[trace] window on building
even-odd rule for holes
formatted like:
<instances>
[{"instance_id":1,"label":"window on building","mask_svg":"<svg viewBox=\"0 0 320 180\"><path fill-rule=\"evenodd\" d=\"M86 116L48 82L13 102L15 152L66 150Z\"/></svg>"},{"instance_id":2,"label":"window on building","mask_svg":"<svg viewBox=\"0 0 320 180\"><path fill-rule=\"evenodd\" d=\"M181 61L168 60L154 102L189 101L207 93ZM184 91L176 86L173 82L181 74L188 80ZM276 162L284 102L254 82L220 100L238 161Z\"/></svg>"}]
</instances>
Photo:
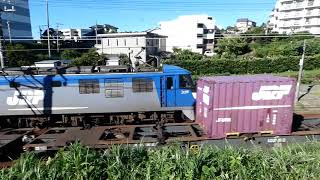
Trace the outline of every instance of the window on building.
<instances>
[{"instance_id":1,"label":"window on building","mask_svg":"<svg viewBox=\"0 0 320 180\"><path fill-rule=\"evenodd\" d=\"M306 14L309 15L311 15L312 14L312 10L308 10Z\"/></svg>"},{"instance_id":2,"label":"window on building","mask_svg":"<svg viewBox=\"0 0 320 180\"><path fill-rule=\"evenodd\" d=\"M204 45L202 44L197 44L197 48L199 49L204 47Z\"/></svg>"},{"instance_id":3,"label":"window on building","mask_svg":"<svg viewBox=\"0 0 320 180\"><path fill-rule=\"evenodd\" d=\"M138 38L136 38L136 45L139 45Z\"/></svg>"},{"instance_id":4,"label":"window on building","mask_svg":"<svg viewBox=\"0 0 320 180\"><path fill-rule=\"evenodd\" d=\"M124 84L123 80L119 79L108 79L106 80L105 81L105 92L106 98L115 98L124 97Z\"/></svg>"},{"instance_id":5,"label":"window on building","mask_svg":"<svg viewBox=\"0 0 320 180\"><path fill-rule=\"evenodd\" d=\"M204 42L204 44L213 44L214 40L212 39L205 39Z\"/></svg>"},{"instance_id":6,"label":"window on building","mask_svg":"<svg viewBox=\"0 0 320 180\"><path fill-rule=\"evenodd\" d=\"M200 23L198 23L197 26L199 28L204 28L204 24Z\"/></svg>"},{"instance_id":7,"label":"window on building","mask_svg":"<svg viewBox=\"0 0 320 180\"><path fill-rule=\"evenodd\" d=\"M307 18L306 20L306 24L310 24L310 18Z\"/></svg>"},{"instance_id":8,"label":"window on building","mask_svg":"<svg viewBox=\"0 0 320 180\"><path fill-rule=\"evenodd\" d=\"M198 39L199 38L202 38L203 36L203 34L197 34Z\"/></svg>"},{"instance_id":9,"label":"window on building","mask_svg":"<svg viewBox=\"0 0 320 180\"><path fill-rule=\"evenodd\" d=\"M99 80L97 79L92 79L88 80L84 79L80 79L82 80L79 80L79 90L80 94L95 94L100 93L100 91Z\"/></svg>"},{"instance_id":10,"label":"window on building","mask_svg":"<svg viewBox=\"0 0 320 180\"><path fill-rule=\"evenodd\" d=\"M110 46L110 40L108 38L107 42L107 46Z\"/></svg>"},{"instance_id":11,"label":"window on building","mask_svg":"<svg viewBox=\"0 0 320 180\"><path fill-rule=\"evenodd\" d=\"M209 20L213 20L213 18L212 17L208 17Z\"/></svg>"},{"instance_id":12,"label":"window on building","mask_svg":"<svg viewBox=\"0 0 320 180\"><path fill-rule=\"evenodd\" d=\"M190 75L180 75L179 78L179 85L181 89L189 89L193 88L193 85L192 80Z\"/></svg>"},{"instance_id":13,"label":"window on building","mask_svg":"<svg viewBox=\"0 0 320 180\"><path fill-rule=\"evenodd\" d=\"M127 44L126 39L124 39L124 46L128 45Z\"/></svg>"},{"instance_id":14,"label":"window on building","mask_svg":"<svg viewBox=\"0 0 320 180\"><path fill-rule=\"evenodd\" d=\"M313 6L314 4L314 0L309 0L308 2L308 6Z\"/></svg>"},{"instance_id":15,"label":"window on building","mask_svg":"<svg viewBox=\"0 0 320 180\"><path fill-rule=\"evenodd\" d=\"M134 93L145 92L152 92L153 90L153 81L152 79L144 78L134 78L132 81L132 85L133 91Z\"/></svg>"},{"instance_id":16,"label":"window on building","mask_svg":"<svg viewBox=\"0 0 320 180\"><path fill-rule=\"evenodd\" d=\"M116 41L116 45L119 46L119 42L117 38Z\"/></svg>"}]
</instances>

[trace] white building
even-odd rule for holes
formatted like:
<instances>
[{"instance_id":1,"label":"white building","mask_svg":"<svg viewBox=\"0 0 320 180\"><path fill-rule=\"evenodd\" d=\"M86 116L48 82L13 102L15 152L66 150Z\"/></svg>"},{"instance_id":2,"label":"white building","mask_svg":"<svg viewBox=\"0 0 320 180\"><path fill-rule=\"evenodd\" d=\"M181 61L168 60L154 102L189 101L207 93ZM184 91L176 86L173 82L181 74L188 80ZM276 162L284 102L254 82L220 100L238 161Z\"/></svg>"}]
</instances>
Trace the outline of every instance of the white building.
<instances>
[{"instance_id":1,"label":"white building","mask_svg":"<svg viewBox=\"0 0 320 180\"><path fill-rule=\"evenodd\" d=\"M29 0L2 0L0 3L0 10L5 12L1 12L2 22L1 22L3 33L5 39L9 39L10 37L13 39L31 39L32 35L29 5Z\"/></svg>"},{"instance_id":2,"label":"white building","mask_svg":"<svg viewBox=\"0 0 320 180\"><path fill-rule=\"evenodd\" d=\"M247 32L250 29L254 27L256 27L256 22L252 21L247 18L240 18L242 19L238 19L236 24L236 28L238 32L243 33Z\"/></svg>"},{"instance_id":3,"label":"white building","mask_svg":"<svg viewBox=\"0 0 320 180\"><path fill-rule=\"evenodd\" d=\"M271 28L273 32L277 32L281 34L287 34L301 32L309 32L313 34L320 34L320 0L277 0L275 7L271 13L269 23L268 21L269 28Z\"/></svg>"},{"instance_id":4,"label":"white building","mask_svg":"<svg viewBox=\"0 0 320 180\"><path fill-rule=\"evenodd\" d=\"M187 49L197 53L203 54L206 51L213 51L214 47L215 31L216 29L215 20L211 17L207 15L188 15L184 16L180 16L176 19L170 21L166 21L160 22L160 28L154 32L164 36L168 36L167 42L167 46L166 51L172 52L174 48Z\"/></svg>"},{"instance_id":5,"label":"white building","mask_svg":"<svg viewBox=\"0 0 320 180\"><path fill-rule=\"evenodd\" d=\"M81 39L85 37L88 33L92 32L92 30L90 29L59 29L59 32L61 32L62 38L64 40L73 40L78 41L76 40Z\"/></svg>"},{"instance_id":6,"label":"white building","mask_svg":"<svg viewBox=\"0 0 320 180\"><path fill-rule=\"evenodd\" d=\"M103 54L111 57L118 56L123 54L128 56L133 63L137 63L137 62L141 63L146 62L150 59L157 55L161 52L165 51L166 43L166 36L161 36L157 34L148 32L136 32L134 33L120 33L102 34L98 34L99 42L100 44L95 45L99 54Z\"/></svg>"}]
</instances>

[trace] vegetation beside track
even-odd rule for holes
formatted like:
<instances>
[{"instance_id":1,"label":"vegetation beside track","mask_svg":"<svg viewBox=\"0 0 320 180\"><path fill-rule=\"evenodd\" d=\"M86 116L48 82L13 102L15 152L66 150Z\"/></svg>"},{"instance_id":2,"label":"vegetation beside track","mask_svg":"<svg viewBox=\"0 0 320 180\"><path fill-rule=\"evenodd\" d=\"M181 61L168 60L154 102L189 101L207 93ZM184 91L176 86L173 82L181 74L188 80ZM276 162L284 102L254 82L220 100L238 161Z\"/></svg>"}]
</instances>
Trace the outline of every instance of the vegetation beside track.
<instances>
[{"instance_id":1,"label":"vegetation beside track","mask_svg":"<svg viewBox=\"0 0 320 180\"><path fill-rule=\"evenodd\" d=\"M281 148L263 149L258 148L250 149L237 149L229 147L222 149L214 147L204 147L198 151L184 150L177 146L148 149L143 147L136 147L118 146L106 151L95 151L76 144L58 152L54 157L46 159L39 158L33 153L23 155L21 159L17 161L12 168L0 171L0 179L107 179L208 179L320 179L320 143L311 142L303 145L293 145Z\"/></svg>"},{"instance_id":2,"label":"vegetation beside track","mask_svg":"<svg viewBox=\"0 0 320 180\"><path fill-rule=\"evenodd\" d=\"M320 69L315 69L313 70L305 70L303 74L302 83L305 84L320 84ZM287 77L296 78L297 80L299 72L297 71L286 71L288 72L277 73L273 73L274 75ZM193 80L195 81L204 76L228 76L233 74L209 74L207 75L193 75Z\"/></svg>"}]
</instances>

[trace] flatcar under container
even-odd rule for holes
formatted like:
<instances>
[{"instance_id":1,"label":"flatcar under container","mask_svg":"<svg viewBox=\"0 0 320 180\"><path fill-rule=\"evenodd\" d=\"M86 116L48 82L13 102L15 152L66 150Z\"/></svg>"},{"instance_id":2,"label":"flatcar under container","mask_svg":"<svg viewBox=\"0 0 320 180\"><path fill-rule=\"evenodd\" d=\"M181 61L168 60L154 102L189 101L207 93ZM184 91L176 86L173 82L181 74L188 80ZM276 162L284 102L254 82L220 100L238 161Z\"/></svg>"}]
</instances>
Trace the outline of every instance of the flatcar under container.
<instances>
[{"instance_id":1,"label":"flatcar under container","mask_svg":"<svg viewBox=\"0 0 320 180\"><path fill-rule=\"evenodd\" d=\"M202 78L198 81L197 92L197 118L197 122L203 126L205 132L210 138L217 139L225 138L229 136L238 136L241 134L257 134L284 135L288 135L292 132L293 111L296 82L293 78L279 77L268 75L253 75L251 76L234 76L206 77Z\"/></svg>"}]
</instances>

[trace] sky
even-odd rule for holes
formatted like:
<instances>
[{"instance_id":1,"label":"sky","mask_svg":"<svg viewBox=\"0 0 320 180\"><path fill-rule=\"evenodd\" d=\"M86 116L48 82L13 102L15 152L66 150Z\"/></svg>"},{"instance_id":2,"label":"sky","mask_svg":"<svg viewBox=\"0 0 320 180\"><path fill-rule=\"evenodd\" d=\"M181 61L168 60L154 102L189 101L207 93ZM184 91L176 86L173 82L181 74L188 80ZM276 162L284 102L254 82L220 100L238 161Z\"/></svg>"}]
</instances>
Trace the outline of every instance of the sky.
<instances>
[{"instance_id":1,"label":"sky","mask_svg":"<svg viewBox=\"0 0 320 180\"><path fill-rule=\"evenodd\" d=\"M238 18L248 18L255 21L259 24L267 21L270 13L274 6L276 0L209 0L205 1L197 0L49 0L49 5L50 27L56 27L59 22L61 28L87 28L96 23L101 24L110 24L119 28L119 31L142 31L157 27L160 21L172 20L181 15L204 14L211 16L216 20L216 24L220 27L226 27L234 24ZM46 11L45 0L29 0L29 4L30 8L33 36L39 37L39 26L46 24Z\"/></svg>"}]
</instances>

